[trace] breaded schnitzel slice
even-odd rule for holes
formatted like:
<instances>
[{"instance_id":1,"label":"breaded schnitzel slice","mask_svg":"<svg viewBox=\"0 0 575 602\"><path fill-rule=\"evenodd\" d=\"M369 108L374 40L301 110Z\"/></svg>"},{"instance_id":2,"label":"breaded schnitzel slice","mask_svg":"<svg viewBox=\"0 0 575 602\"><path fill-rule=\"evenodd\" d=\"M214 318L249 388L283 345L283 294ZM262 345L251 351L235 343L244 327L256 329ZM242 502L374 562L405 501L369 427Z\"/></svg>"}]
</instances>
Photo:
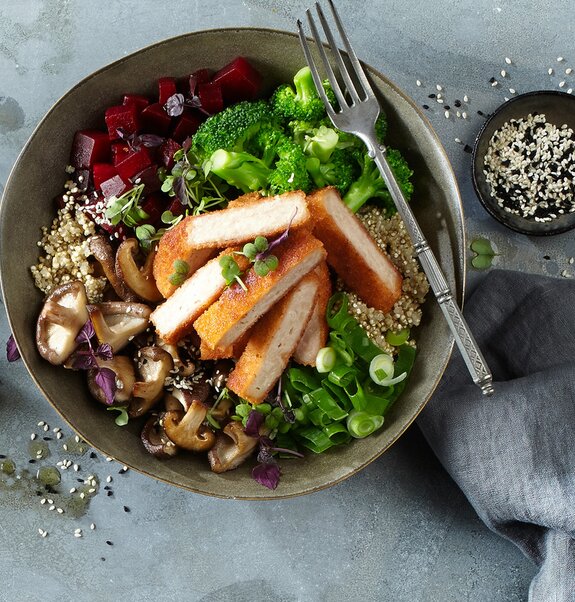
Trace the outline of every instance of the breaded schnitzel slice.
<instances>
[{"instance_id":1,"label":"breaded schnitzel slice","mask_svg":"<svg viewBox=\"0 0 575 602\"><path fill-rule=\"evenodd\" d=\"M318 292L315 305L306 327L293 355L293 359L300 364L305 365L315 366L317 352L326 345L329 330L326 318L326 312L329 299L332 293L331 281L328 267L326 263L322 262L313 272L318 278Z\"/></svg>"},{"instance_id":2,"label":"breaded schnitzel slice","mask_svg":"<svg viewBox=\"0 0 575 602\"><path fill-rule=\"evenodd\" d=\"M273 254L278 258L278 267L263 277L258 277L252 267L243 278L247 291L236 284L226 288L218 300L205 311L194 323L194 327L201 339L212 349L229 347L239 340L248 329L306 275L325 259L326 252L321 242L309 233L306 228L290 232L288 238L274 249Z\"/></svg>"},{"instance_id":3,"label":"breaded schnitzel slice","mask_svg":"<svg viewBox=\"0 0 575 602\"><path fill-rule=\"evenodd\" d=\"M162 237L158 244L157 252L154 262L154 276L158 289L165 297L169 297L176 288L168 281L174 271L173 262L179 259L186 261L190 266L190 275L215 254L215 250L221 249L254 240L257 236L272 237L283 232L291 225L292 229L306 224L311 220L304 193L300 191L294 191L271 197L246 196L236 203L231 203L228 208L185 218Z\"/></svg>"},{"instance_id":4,"label":"breaded schnitzel slice","mask_svg":"<svg viewBox=\"0 0 575 602\"><path fill-rule=\"evenodd\" d=\"M264 316L255 325L247 345L234 369L228 378L226 386L242 398L254 403L261 403L280 378L301 338L314 308L319 286L319 279L313 272L306 276Z\"/></svg>"},{"instance_id":5,"label":"breaded schnitzel slice","mask_svg":"<svg viewBox=\"0 0 575 602\"><path fill-rule=\"evenodd\" d=\"M307 198L314 221L313 233L322 241L328 252L327 260L350 290L354 291L368 305L385 313L389 312L402 294L402 276L392 262L381 250L361 222L346 206L335 188L329 187L317 191Z\"/></svg>"},{"instance_id":6,"label":"breaded schnitzel slice","mask_svg":"<svg viewBox=\"0 0 575 602\"><path fill-rule=\"evenodd\" d=\"M225 280L222 276L222 269L218 262L223 255L232 255L242 270L247 268L249 261L243 255L233 255L240 247L227 249L198 269L165 301L152 312L150 319L154 325L160 337L167 343L175 343L193 331L193 323L220 295L226 286Z\"/></svg>"}]
</instances>

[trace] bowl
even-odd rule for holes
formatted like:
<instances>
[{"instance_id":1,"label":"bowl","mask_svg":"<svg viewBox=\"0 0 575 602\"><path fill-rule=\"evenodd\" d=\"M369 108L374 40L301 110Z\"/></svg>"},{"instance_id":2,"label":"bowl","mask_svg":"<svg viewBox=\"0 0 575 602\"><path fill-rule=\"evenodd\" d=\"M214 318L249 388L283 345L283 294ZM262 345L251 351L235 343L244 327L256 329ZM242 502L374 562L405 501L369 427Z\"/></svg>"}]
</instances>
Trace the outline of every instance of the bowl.
<instances>
[{"instance_id":1,"label":"bowl","mask_svg":"<svg viewBox=\"0 0 575 602\"><path fill-rule=\"evenodd\" d=\"M575 213L564 214L549 222L540 222L508 212L499 205L493 195L491 187L484 173L485 157L489 143L496 130L512 119L519 119L535 112L545 115L547 121L559 127L565 123L575 131L575 99L572 95L557 91L535 91L514 97L496 109L486 121L477 135L472 154L472 176L474 188L481 203L488 213L506 227L523 234L541 236L563 233L575 227Z\"/></svg>"},{"instance_id":2,"label":"bowl","mask_svg":"<svg viewBox=\"0 0 575 602\"><path fill-rule=\"evenodd\" d=\"M432 299L426 302L423 321L417 332L419 352L408 387L386 418L386 426L373 436L316 456L310 453L304 460L285 461L282 467L282 479L276 491L268 490L251 479L248 465L220 475L211 472L205 457L182 455L163 462L148 454L140 443L141 423L131 423L118 429L108 411L90 398L85 382L85 375L50 365L39 356L34 343L35 322L42 304L42 295L34 286L29 269L37 260L40 228L53 220L53 199L62 190L73 134L78 129L103 126L103 109L119 100L125 92L153 94L158 76L183 76L201 67L217 69L242 54L263 73L268 93L279 83L289 81L304 62L298 38L292 33L265 29L241 28L201 31L166 40L129 55L88 76L64 95L43 118L26 144L13 169L3 195L0 216L0 272L8 319L27 369L44 395L70 426L92 446L132 468L160 480L199 493L225 498L266 499L296 496L325 488L353 475L387 450L416 418L439 382L451 352L452 338L437 304ZM429 123L411 100L374 68L366 68L388 115L391 145L401 148L415 173L413 208L458 297L462 301L465 272L464 220L456 181L446 154ZM23 220L22 199L35 202L32 211L29 204Z\"/></svg>"}]
</instances>

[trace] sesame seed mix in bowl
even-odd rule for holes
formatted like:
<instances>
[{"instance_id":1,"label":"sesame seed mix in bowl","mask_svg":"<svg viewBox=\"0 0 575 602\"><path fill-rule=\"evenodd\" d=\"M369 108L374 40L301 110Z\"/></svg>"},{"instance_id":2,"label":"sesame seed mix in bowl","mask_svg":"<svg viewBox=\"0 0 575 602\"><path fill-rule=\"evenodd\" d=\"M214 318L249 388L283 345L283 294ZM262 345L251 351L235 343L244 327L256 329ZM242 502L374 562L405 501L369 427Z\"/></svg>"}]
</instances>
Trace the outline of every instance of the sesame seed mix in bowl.
<instances>
[{"instance_id":1,"label":"sesame seed mix in bowl","mask_svg":"<svg viewBox=\"0 0 575 602\"><path fill-rule=\"evenodd\" d=\"M509 213L539 222L550 222L562 215L575 212L574 184L573 177L575 173L575 135L572 129L565 124L559 127L547 121L546 115L533 112L525 117L509 120L496 130L490 139L484 161L484 173L492 194L499 206Z\"/></svg>"}]
</instances>

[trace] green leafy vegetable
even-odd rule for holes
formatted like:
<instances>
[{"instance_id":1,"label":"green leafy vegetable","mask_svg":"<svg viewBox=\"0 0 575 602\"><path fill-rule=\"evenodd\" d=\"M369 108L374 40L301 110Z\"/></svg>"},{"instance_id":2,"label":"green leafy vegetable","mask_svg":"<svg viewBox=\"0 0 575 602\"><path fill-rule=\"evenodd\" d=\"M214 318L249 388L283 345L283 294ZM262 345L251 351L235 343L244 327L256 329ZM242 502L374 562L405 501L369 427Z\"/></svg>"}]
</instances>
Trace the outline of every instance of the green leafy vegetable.
<instances>
[{"instance_id":1,"label":"green leafy vegetable","mask_svg":"<svg viewBox=\"0 0 575 602\"><path fill-rule=\"evenodd\" d=\"M473 241L470 246L471 249L475 254L471 261L472 266L478 269L486 269L491 267L494 257L497 255L494 250L489 240L484 238L480 238Z\"/></svg>"},{"instance_id":2,"label":"green leafy vegetable","mask_svg":"<svg viewBox=\"0 0 575 602\"><path fill-rule=\"evenodd\" d=\"M168 279L171 284L175 286L180 286L186 279L189 272L189 264L183 260L178 259L173 262L173 266L174 272L170 275Z\"/></svg>"},{"instance_id":3,"label":"green leafy vegetable","mask_svg":"<svg viewBox=\"0 0 575 602\"><path fill-rule=\"evenodd\" d=\"M139 206L139 204L144 188L144 184L140 184L135 186L118 197L113 196L108 199L105 212L105 216L110 222L114 226L122 222L133 229L150 216Z\"/></svg>"},{"instance_id":4,"label":"green leafy vegetable","mask_svg":"<svg viewBox=\"0 0 575 602\"><path fill-rule=\"evenodd\" d=\"M243 290L247 291L247 288L241 278L243 274L239 266L232 256L228 255L223 255L219 260L219 264L222 269L221 274L225 281L227 286L231 285L232 283L237 282L241 286Z\"/></svg>"},{"instance_id":5,"label":"green leafy vegetable","mask_svg":"<svg viewBox=\"0 0 575 602\"><path fill-rule=\"evenodd\" d=\"M127 412L128 406L111 406L106 408L109 411L115 411L119 412L115 419L115 424L119 426L124 426L128 424L129 419L128 410Z\"/></svg>"}]
</instances>

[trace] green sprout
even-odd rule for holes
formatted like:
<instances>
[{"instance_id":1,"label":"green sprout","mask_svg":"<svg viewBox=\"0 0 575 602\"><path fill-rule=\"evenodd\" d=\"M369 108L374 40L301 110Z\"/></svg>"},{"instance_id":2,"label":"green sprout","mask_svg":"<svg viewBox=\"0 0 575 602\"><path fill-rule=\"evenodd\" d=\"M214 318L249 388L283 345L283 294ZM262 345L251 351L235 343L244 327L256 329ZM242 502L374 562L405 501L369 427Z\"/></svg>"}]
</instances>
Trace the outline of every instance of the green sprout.
<instances>
[{"instance_id":1,"label":"green sprout","mask_svg":"<svg viewBox=\"0 0 575 602\"><path fill-rule=\"evenodd\" d=\"M144 187L144 183L135 186L118 197L112 196L107 202L107 206L105 212L105 216L110 222L114 226L118 225L121 221L129 227L134 228L140 223L149 218L149 216L139 205Z\"/></svg>"},{"instance_id":2,"label":"green sprout","mask_svg":"<svg viewBox=\"0 0 575 602\"><path fill-rule=\"evenodd\" d=\"M219 264L222 269L221 273L228 287L233 283L237 282L245 292L247 288L241 278L243 274L239 266L232 256L228 255L223 255L219 260Z\"/></svg>"},{"instance_id":3,"label":"green sprout","mask_svg":"<svg viewBox=\"0 0 575 602\"><path fill-rule=\"evenodd\" d=\"M475 254L471 261L472 266L477 269L488 269L492 264L494 258L497 254L494 250L489 240L484 238L480 238L473 241L470 246L471 249Z\"/></svg>"},{"instance_id":4,"label":"green sprout","mask_svg":"<svg viewBox=\"0 0 575 602\"><path fill-rule=\"evenodd\" d=\"M117 411L120 413L116 416L115 421L116 425L120 426L124 426L128 424L129 416L127 410L128 406L111 406L105 409L109 411Z\"/></svg>"},{"instance_id":5,"label":"green sprout","mask_svg":"<svg viewBox=\"0 0 575 602\"><path fill-rule=\"evenodd\" d=\"M254 270L257 275L261 277L265 277L270 272L274 270L278 267L279 262L276 256L267 254L270 246L267 239L262 236L257 236L253 243L247 243L243 248L242 252L237 254L243 254L254 266Z\"/></svg>"},{"instance_id":6,"label":"green sprout","mask_svg":"<svg viewBox=\"0 0 575 602\"><path fill-rule=\"evenodd\" d=\"M188 263L180 259L178 259L173 262L174 273L171 274L168 279L170 283L174 286L180 286L185 280L189 272L190 268Z\"/></svg>"}]
</instances>

